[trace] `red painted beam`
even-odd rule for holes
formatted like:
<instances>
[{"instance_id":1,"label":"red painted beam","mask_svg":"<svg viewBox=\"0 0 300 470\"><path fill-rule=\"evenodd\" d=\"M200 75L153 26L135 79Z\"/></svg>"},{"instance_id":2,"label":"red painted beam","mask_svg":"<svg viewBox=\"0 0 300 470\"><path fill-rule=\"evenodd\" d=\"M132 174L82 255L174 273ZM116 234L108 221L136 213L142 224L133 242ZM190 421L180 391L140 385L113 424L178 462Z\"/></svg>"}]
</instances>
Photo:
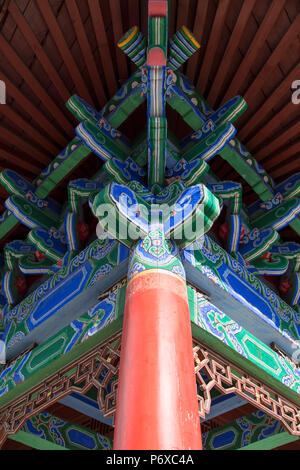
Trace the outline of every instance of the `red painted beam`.
<instances>
[{"instance_id":1,"label":"red painted beam","mask_svg":"<svg viewBox=\"0 0 300 470\"><path fill-rule=\"evenodd\" d=\"M285 146L285 145L289 145L289 140L296 139L299 135L299 122L297 122L277 137L273 139L269 144L263 146L260 150L255 152L255 157L258 161L266 159L266 158L277 150Z\"/></svg>"},{"instance_id":2,"label":"red painted beam","mask_svg":"<svg viewBox=\"0 0 300 470\"><path fill-rule=\"evenodd\" d=\"M33 161L39 162L45 165L48 165L51 159L38 150L32 145L25 140L8 129L1 126L0 129L1 141L7 143L12 146L16 147L20 150L26 152L29 156L30 154Z\"/></svg>"},{"instance_id":3,"label":"red painted beam","mask_svg":"<svg viewBox=\"0 0 300 470\"><path fill-rule=\"evenodd\" d=\"M289 49L292 44L297 42L299 34L300 28L300 12L282 38L270 56L249 87L244 95L244 99L249 103L256 98L257 90L260 90L262 88L268 77L272 76L274 72L274 68L277 66L284 56L284 55L289 53Z\"/></svg>"}]
</instances>

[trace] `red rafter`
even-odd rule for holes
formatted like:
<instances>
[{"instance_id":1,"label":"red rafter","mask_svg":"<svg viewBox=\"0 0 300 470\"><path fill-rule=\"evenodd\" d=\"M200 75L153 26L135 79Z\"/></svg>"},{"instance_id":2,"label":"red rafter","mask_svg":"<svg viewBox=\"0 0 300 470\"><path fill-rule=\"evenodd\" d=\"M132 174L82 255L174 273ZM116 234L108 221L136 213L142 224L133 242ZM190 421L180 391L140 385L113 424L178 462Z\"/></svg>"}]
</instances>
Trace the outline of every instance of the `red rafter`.
<instances>
[{"instance_id":1,"label":"red rafter","mask_svg":"<svg viewBox=\"0 0 300 470\"><path fill-rule=\"evenodd\" d=\"M207 14L209 2L209 0L203 0L197 3L197 7L194 24L193 33L200 44L201 45L202 40L205 26L207 18ZM187 69L186 73L190 80L194 82L196 74L196 70L199 57L198 53L195 53L189 60L187 64Z\"/></svg>"},{"instance_id":2,"label":"red rafter","mask_svg":"<svg viewBox=\"0 0 300 470\"><path fill-rule=\"evenodd\" d=\"M239 132L239 139L245 140L254 129L259 126L273 107L277 103L284 97L291 88L291 84L300 73L300 62L288 75L273 92L264 102L263 104L247 122L247 123Z\"/></svg>"},{"instance_id":3,"label":"red rafter","mask_svg":"<svg viewBox=\"0 0 300 470\"><path fill-rule=\"evenodd\" d=\"M46 133L56 142L63 147L67 144L67 140L63 133L52 124L32 103L29 99L25 97L19 89L11 82L7 76L5 76L0 70L0 78L5 82L7 94L13 98L26 112L30 114L33 120L41 126L42 126Z\"/></svg>"},{"instance_id":4,"label":"red rafter","mask_svg":"<svg viewBox=\"0 0 300 470\"><path fill-rule=\"evenodd\" d=\"M112 23L114 38L116 45L120 40L124 33L122 19L121 10L119 0L109 0L110 9L112 18ZM123 84L123 82L128 78L128 73L127 62L125 54L117 46L116 51L117 63L119 78L119 82L120 80L119 86Z\"/></svg>"},{"instance_id":5,"label":"red rafter","mask_svg":"<svg viewBox=\"0 0 300 470\"><path fill-rule=\"evenodd\" d=\"M65 0L66 5L74 28L75 33L77 37L84 60L100 106L103 106L106 100L106 98L101 78L87 37L76 2L73 0ZM94 2L95 4L98 2Z\"/></svg>"},{"instance_id":6,"label":"red rafter","mask_svg":"<svg viewBox=\"0 0 300 470\"><path fill-rule=\"evenodd\" d=\"M0 34L0 49L5 56L9 62L24 80L29 87L33 90L36 95L43 103L47 107L49 111L56 120L59 125L67 132L71 134L73 133L73 127L59 108L52 100L49 95L46 91L41 85L30 70L23 62L18 56L14 50L11 46L6 40L2 34Z\"/></svg>"},{"instance_id":7,"label":"red rafter","mask_svg":"<svg viewBox=\"0 0 300 470\"><path fill-rule=\"evenodd\" d=\"M285 4L286 0L276 0L275 2L271 2L270 8L268 10L253 40L228 89L223 100L224 103L237 93L241 85L245 79L256 57L260 50L260 46L264 43L275 24Z\"/></svg>"},{"instance_id":8,"label":"red rafter","mask_svg":"<svg viewBox=\"0 0 300 470\"><path fill-rule=\"evenodd\" d=\"M54 66L53 66L43 48L37 39L35 35L17 6L14 2L10 2L8 9L17 25L20 31L21 31L27 42L43 67L49 78L52 82L56 89L60 95L61 99L65 102L69 99L70 95L69 91L60 77Z\"/></svg>"},{"instance_id":9,"label":"red rafter","mask_svg":"<svg viewBox=\"0 0 300 470\"><path fill-rule=\"evenodd\" d=\"M212 107L214 107L218 98L223 82L226 77L231 65L233 57L236 52L238 48L239 43L245 31L245 28L254 7L256 0L248 0L245 2L243 2L240 12L224 54L219 66L218 70L210 90L207 100Z\"/></svg>"},{"instance_id":10,"label":"red rafter","mask_svg":"<svg viewBox=\"0 0 300 470\"><path fill-rule=\"evenodd\" d=\"M107 37L106 30L102 13L100 3L93 0L88 0L88 3L93 24L95 34L97 42L99 52L103 66L103 70L108 91L109 91L110 96L113 96L116 92L118 88L111 56L109 42ZM105 102L102 103L102 107Z\"/></svg>"},{"instance_id":11,"label":"red rafter","mask_svg":"<svg viewBox=\"0 0 300 470\"><path fill-rule=\"evenodd\" d=\"M226 18L227 13L230 6L230 0L220 0L218 4L217 10L210 34L209 40L206 49L197 86L197 87L202 94L204 94L207 86L212 65L213 65L215 54L217 50L219 41L221 37L223 24Z\"/></svg>"},{"instance_id":12,"label":"red rafter","mask_svg":"<svg viewBox=\"0 0 300 470\"><path fill-rule=\"evenodd\" d=\"M300 41L296 38L299 34L300 28L300 13L294 21L279 43L273 51L269 58L255 78L244 95L245 100L249 102L254 99L256 94L258 89L259 91L263 85L268 77L271 76L274 71L274 67L278 64L280 60L286 52L291 43L295 41Z\"/></svg>"},{"instance_id":13,"label":"red rafter","mask_svg":"<svg viewBox=\"0 0 300 470\"><path fill-rule=\"evenodd\" d=\"M63 60L72 78L77 89L78 94L84 99L92 105L93 101L89 91L83 78L65 40L62 32L57 22L57 20L47 0L46 0L36 2L39 9L49 29L53 39L55 42Z\"/></svg>"}]
</instances>

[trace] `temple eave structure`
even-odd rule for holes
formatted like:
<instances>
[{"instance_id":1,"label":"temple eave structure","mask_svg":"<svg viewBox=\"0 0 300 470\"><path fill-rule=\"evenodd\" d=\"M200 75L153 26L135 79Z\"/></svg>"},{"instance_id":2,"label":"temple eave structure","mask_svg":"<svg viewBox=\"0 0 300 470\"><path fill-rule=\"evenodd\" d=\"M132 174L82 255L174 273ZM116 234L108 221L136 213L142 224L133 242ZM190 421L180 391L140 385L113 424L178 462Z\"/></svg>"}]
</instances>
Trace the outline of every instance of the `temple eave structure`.
<instances>
[{"instance_id":1,"label":"temple eave structure","mask_svg":"<svg viewBox=\"0 0 300 470\"><path fill-rule=\"evenodd\" d=\"M300 244L298 238L300 231L300 172L276 183L243 144L235 124L248 108L243 96L231 97L214 110L182 71L201 47L196 34L183 25L169 37L170 2L166 0L142 0L147 5L148 36L134 26L117 42L118 50L132 61L132 74L99 110L94 109L88 95L73 94L65 105L77 122L73 138L33 182L9 167L0 172L0 185L8 194L0 220L1 259L0 380L0 444L4 449L7 443L43 450L159 450L272 449L297 442L300 438ZM144 107L144 131L131 140L123 130L138 108ZM213 170L213 163L219 157L239 175L239 182L220 178ZM91 153L99 165L92 176L73 179L72 175ZM169 127L167 107L191 130L184 138L174 135ZM245 181L256 196L251 204L244 204ZM282 228L293 227L296 241L286 241L282 236ZM20 225L25 237L9 238ZM56 197L64 183L66 189L64 202ZM74 2L65 0L70 12L76 18ZM11 12L17 17L15 7L10 5Z\"/></svg>"}]
</instances>

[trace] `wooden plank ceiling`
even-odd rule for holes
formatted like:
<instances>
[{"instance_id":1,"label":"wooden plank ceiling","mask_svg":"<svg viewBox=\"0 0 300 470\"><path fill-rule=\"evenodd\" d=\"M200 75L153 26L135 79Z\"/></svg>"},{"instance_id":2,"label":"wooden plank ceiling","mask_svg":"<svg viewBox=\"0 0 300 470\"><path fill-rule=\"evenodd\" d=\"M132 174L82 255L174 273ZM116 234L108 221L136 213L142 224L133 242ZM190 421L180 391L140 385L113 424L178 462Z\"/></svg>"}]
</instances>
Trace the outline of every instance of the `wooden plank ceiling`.
<instances>
[{"instance_id":1,"label":"wooden plank ceiling","mask_svg":"<svg viewBox=\"0 0 300 470\"><path fill-rule=\"evenodd\" d=\"M147 37L147 0L0 0L0 77L7 85L7 106L0 106L0 169L10 167L32 181L60 151L74 135L75 121L64 105L70 95L77 93L99 110L136 68L116 46L117 41L133 25L137 25ZM237 94L243 95L250 107L236 124L239 138L276 181L280 181L300 170L300 106L291 103L291 83L300 78L300 0L171 0L170 36L184 23L192 31L203 47L182 69L214 108ZM145 125L145 106L141 106L121 129L130 137L136 136ZM211 167L220 178L242 181L240 176L220 158L216 156ZM102 163L92 154L68 179L90 176ZM189 131L173 110L168 110L169 126L180 137ZM244 202L249 203L257 197L244 182ZM61 200L66 196L66 180L53 195ZM296 234L289 228L281 231L286 239L297 239ZM0 189L0 212L7 195L4 189Z\"/></svg>"}]
</instances>

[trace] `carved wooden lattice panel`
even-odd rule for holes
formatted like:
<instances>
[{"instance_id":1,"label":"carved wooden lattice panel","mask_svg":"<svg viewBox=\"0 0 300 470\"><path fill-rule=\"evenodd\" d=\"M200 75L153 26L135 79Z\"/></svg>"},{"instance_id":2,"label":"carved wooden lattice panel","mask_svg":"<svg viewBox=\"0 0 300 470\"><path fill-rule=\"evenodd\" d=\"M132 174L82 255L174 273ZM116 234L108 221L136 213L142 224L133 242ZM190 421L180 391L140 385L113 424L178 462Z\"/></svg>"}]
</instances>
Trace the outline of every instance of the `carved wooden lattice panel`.
<instances>
[{"instance_id":1,"label":"carved wooden lattice panel","mask_svg":"<svg viewBox=\"0 0 300 470\"><path fill-rule=\"evenodd\" d=\"M118 375L121 344L121 332L115 335L64 367L58 372L54 374L41 383L19 397L11 403L0 409L0 445L3 444L8 435L16 433L24 424L29 418L42 411L64 397L74 392L80 393L84 394L94 386L98 391L97 398L100 410L104 413L105 417L114 414L116 403L116 395Z\"/></svg>"},{"instance_id":2,"label":"carved wooden lattice panel","mask_svg":"<svg viewBox=\"0 0 300 470\"><path fill-rule=\"evenodd\" d=\"M227 394L233 393L239 396L262 411L280 421L289 433L300 436L300 411L299 407L268 387L258 381L210 350L210 349L194 340L195 347L194 348L195 370L198 390L199 412L200 417L203 418L209 413L211 405L211 390L215 387L220 393Z\"/></svg>"}]
</instances>

